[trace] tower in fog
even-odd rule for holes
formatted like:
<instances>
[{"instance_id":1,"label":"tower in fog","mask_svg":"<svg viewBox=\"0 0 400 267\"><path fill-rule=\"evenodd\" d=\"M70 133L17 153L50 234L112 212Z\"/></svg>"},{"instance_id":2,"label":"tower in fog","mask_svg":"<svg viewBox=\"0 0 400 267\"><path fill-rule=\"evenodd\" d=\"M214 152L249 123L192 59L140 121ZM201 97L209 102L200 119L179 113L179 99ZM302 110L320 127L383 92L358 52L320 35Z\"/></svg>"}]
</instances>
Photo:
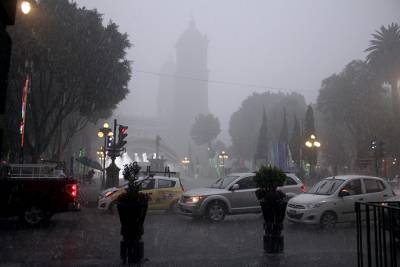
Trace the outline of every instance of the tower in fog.
<instances>
[{"instance_id":1,"label":"tower in fog","mask_svg":"<svg viewBox=\"0 0 400 267\"><path fill-rule=\"evenodd\" d=\"M175 92L174 93L175 84L175 80L174 76L176 68L175 64L171 58L162 66L159 73L164 74L159 77L158 84L158 93L157 97L158 117L160 121L166 124L170 124L173 117L174 113L174 100L173 100Z\"/></svg>"},{"instance_id":2,"label":"tower in fog","mask_svg":"<svg viewBox=\"0 0 400 267\"><path fill-rule=\"evenodd\" d=\"M173 114L174 125L180 140L179 150L183 152L187 151L187 145L190 140L190 129L197 115L202 113L205 114L209 113L208 100L208 71L207 66L208 40L206 36L200 33L195 24L193 19L186 30L180 36L176 44L176 78L175 78Z\"/></svg>"}]
</instances>

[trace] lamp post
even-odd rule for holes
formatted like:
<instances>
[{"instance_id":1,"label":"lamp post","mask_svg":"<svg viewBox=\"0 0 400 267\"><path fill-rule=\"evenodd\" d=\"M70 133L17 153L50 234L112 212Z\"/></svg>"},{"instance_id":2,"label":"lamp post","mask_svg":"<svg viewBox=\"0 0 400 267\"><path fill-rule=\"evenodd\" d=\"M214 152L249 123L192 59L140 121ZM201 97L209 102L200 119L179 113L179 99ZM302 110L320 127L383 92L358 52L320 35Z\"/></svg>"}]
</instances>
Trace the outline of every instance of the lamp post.
<instances>
[{"instance_id":1,"label":"lamp post","mask_svg":"<svg viewBox=\"0 0 400 267\"><path fill-rule=\"evenodd\" d=\"M103 170L103 161L105 161L105 155L104 148L102 145L97 151L97 155L102 167Z\"/></svg>"},{"instance_id":2,"label":"lamp post","mask_svg":"<svg viewBox=\"0 0 400 267\"><path fill-rule=\"evenodd\" d=\"M222 175L225 176L225 160L227 160L229 158L225 151L222 151L218 156L220 160L221 162L222 160L222 165L221 163L222 169Z\"/></svg>"},{"instance_id":3,"label":"lamp post","mask_svg":"<svg viewBox=\"0 0 400 267\"><path fill-rule=\"evenodd\" d=\"M190 159L189 161L188 157L184 157L184 158L181 162L183 165L185 170L185 174L187 177L188 173L188 167L190 163Z\"/></svg>"},{"instance_id":4,"label":"lamp post","mask_svg":"<svg viewBox=\"0 0 400 267\"><path fill-rule=\"evenodd\" d=\"M98 136L100 138L104 138L104 144L103 151L104 159L103 157L102 175L102 180L101 185L102 189L104 189L105 183L105 163L107 148L107 137L109 136L113 136L113 133L108 123L106 121L103 125L103 127L99 129Z\"/></svg>"},{"instance_id":5,"label":"lamp post","mask_svg":"<svg viewBox=\"0 0 400 267\"><path fill-rule=\"evenodd\" d=\"M320 148L321 144L317 139L315 134L311 134L307 140L306 139L305 145L312 153L315 149L315 153L316 153L316 149ZM313 174L312 171L313 164L316 164L317 160L316 155L315 156L315 161L313 155L309 155L308 158L308 163L310 167L310 176Z\"/></svg>"}]
</instances>

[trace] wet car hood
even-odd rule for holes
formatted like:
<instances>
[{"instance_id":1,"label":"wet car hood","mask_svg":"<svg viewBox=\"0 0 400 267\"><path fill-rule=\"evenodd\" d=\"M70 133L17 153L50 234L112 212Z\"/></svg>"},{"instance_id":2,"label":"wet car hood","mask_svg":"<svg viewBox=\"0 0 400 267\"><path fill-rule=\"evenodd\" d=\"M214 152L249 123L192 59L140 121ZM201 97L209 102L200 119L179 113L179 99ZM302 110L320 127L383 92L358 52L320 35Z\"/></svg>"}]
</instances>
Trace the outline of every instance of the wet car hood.
<instances>
[{"instance_id":1,"label":"wet car hood","mask_svg":"<svg viewBox=\"0 0 400 267\"><path fill-rule=\"evenodd\" d=\"M105 196L107 194L105 193L117 191L120 189L116 187L112 187L110 188L109 188L105 190L100 193L101 196Z\"/></svg>"},{"instance_id":2,"label":"wet car hood","mask_svg":"<svg viewBox=\"0 0 400 267\"><path fill-rule=\"evenodd\" d=\"M205 187L203 188L199 188L186 191L183 195L186 196L200 196L213 195L217 194L228 193L229 191L224 189L214 188L209 188Z\"/></svg>"},{"instance_id":3,"label":"wet car hood","mask_svg":"<svg viewBox=\"0 0 400 267\"><path fill-rule=\"evenodd\" d=\"M331 195L326 195L308 194L301 194L296 196L295 196L289 200L289 203L302 204L313 204L327 200L331 198Z\"/></svg>"}]
</instances>

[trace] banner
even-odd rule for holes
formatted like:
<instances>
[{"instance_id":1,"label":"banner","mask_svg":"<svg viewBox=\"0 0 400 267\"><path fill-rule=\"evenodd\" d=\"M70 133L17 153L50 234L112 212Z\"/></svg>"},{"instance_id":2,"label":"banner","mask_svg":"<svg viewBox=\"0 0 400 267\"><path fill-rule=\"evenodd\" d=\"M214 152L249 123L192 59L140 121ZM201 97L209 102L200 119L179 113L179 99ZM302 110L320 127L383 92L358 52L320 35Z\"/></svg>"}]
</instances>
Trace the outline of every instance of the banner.
<instances>
[{"instance_id":1,"label":"banner","mask_svg":"<svg viewBox=\"0 0 400 267\"><path fill-rule=\"evenodd\" d=\"M22 94L22 100L21 119L20 127L21 141L21 147L25 146L24 145L24 133L26 117L26 110L28 94L29 93L30 79L29 75L27 75L23 89Z\"/></svg>"}]
</instances>

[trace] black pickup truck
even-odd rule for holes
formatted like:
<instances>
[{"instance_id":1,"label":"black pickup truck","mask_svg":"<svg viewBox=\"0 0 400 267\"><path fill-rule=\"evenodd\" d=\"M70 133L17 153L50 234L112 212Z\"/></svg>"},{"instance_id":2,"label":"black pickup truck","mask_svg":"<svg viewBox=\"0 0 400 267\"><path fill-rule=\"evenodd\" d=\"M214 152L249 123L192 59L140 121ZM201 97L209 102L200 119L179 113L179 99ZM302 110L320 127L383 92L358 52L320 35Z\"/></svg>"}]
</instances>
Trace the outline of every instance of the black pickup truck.
<instances>
[{"instance_id":1,"label":"black pickup truck","mask_svg":"<svg viewBox=\"0 0 400 267\"><path fill-rule=\"evenodd\" d=\"M29 225L37 225L48 220L56 213L70 211L78 211L80 206L77 200L78 192L77 182L73 179L66 176L57 166L49 164L0 164L0 217L13 217L18 216Z\"/></svg>"}]
</instances>

